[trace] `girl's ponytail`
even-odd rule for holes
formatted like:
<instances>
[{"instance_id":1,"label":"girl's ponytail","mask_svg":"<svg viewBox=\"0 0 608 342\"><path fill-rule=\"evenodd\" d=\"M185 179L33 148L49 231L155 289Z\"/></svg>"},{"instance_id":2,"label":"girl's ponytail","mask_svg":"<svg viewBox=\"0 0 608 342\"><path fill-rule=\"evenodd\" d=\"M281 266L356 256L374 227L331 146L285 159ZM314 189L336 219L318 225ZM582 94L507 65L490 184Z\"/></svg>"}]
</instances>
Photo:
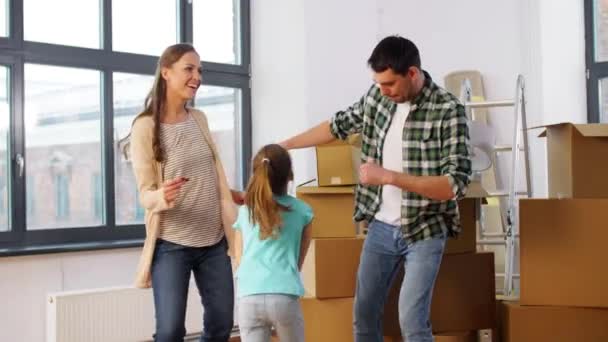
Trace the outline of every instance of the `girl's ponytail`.
<instances>
[{"instance_id":1,"label":"girl's ponytail","mask_svg":"<svg viewBox=\"0 0 608 342\"><path fill-rule=\"evenodd\" d=\"M246 191L245 200L245 204L249 207L250 221L254 224L259 224L260 230L260 239L265 239L277 235L280 229L281 221L281 207L274 199L270 181L272 174L272 167L269 159L264 157L259 164L254 168L252 177Z\"/></svg>"}]
</instances>

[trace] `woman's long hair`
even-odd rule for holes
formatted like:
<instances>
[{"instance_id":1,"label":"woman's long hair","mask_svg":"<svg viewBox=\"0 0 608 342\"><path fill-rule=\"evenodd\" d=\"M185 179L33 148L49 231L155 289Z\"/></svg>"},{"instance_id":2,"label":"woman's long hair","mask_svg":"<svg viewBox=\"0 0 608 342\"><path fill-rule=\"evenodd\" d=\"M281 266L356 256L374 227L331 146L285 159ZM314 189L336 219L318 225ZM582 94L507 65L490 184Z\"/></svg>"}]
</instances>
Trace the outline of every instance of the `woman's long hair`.
<instances>
[{"instance_id":1,"label":"woman's long hair","mask_svg":"<svg viewBox=\"0 0 608 342\"><path fill-rule=\"evenodd\" d=\"M254 224L259 224L260 230L260 239L263 240L269 237L276 238L280 231L282 223L281 212L289 209L275 201L273 195L286 195L288 182L293 179L292 162L289 153L279 145L275 144L271 144L263 147L256 155L253 160L253 172L246 190L245 203L249 207L250 221Z\"/></svg>"},{"instance_id":2,"label":"woman's long hair","mask_svg":"<svg viewBox=\"0 0 608 342\"><path fill-rule=\"evenodd\" d=\"M140 116L152 116L154 121L153 144L153 149L155 160L161 163L164 159L164 153L160 141L160 118L165 109L167 88L166 81L161 74L162 68L169 68L188 52L197 52L191 44L183 43L170 46L164 50L158 61L153 85L144 102L144 110L133 120L133 124ZM123 155L128 159L129 140L131 132L126 137L119 141L119 146L122 146Z\"/></svg>"}]
</instances>

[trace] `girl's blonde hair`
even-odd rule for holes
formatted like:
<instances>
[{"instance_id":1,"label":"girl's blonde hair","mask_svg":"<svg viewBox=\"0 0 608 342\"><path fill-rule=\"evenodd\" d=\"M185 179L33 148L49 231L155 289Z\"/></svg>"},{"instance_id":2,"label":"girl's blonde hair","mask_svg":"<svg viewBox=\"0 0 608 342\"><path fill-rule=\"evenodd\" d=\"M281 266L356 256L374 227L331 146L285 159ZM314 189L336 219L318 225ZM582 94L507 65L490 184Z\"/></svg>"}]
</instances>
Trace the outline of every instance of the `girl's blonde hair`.
<instances>
[{"instance_id":1,"label":"girl's blonde hair","mask_svg":"<svg viewBox=\"0 0 608 342\"><path fill-rule=\"evenodd\" d=\"M275 144L263 146L253 159L252 171L253 172L246 190L245 203L249 207L250 221L254 224L259 224L260 230L260 239L263 240L269 237L276 238L281 228L282 223L281 212L289 209L275 201L273 195L286 195L288 182L293 179L292 163L288 152L282 146Z\"/></svg>"}]
</instances>

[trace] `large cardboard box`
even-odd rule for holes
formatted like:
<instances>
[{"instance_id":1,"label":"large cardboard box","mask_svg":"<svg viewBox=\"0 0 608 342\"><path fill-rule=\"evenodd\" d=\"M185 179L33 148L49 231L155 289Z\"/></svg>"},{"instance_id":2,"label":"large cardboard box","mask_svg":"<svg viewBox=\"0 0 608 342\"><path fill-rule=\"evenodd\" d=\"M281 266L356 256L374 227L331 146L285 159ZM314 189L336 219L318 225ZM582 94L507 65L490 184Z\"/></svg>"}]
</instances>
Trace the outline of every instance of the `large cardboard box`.
<instances>
[{"instance_id":1,"label":"large cardboard box","mask_svg":"<svg viewBox=\"0 0 608 342\"><path fill-rule=\"evenodd\" d=\"M320 299L308 297L304 297L300 299L304 318L305 332L305 340L317 342L348 342L353 341L353 298L325 299Z\"/></svg>"},{"instance_id":2,"label":"large cardboard box","mask_svg":"<svg viewBox=\"0 0 608 342\"><path fill-rule=\"evenodd\" d=\"M608 309L594 309L559 307L531 306L523 306L513 302L501 302L503 320L502 325L502 342L537 342L541 341L560 342L576 342L580 341L591 342L608 342Z\"/></svg>"},{"instance_id":3,"label":"large cardboard box","mask_svg":"<svg viewBox=\"0 0 608 342\"><path fill-rule=\"evenodd\" d=\"M496 324L495 280L494 267L494 253L473 253L471 254L460 254L444 255L433 293L431 312L431 322L434 333L488 329L494 328ZM400 331L398 317L398 298L403 276L403 271L397 277L394 282L385 306L384 325L384 336L400 336Z\"/></svg>"},{"instance_id":4,"label":"large cardboard box","mask_svg":"<svg viewBox=\"0 0 608 342\"><path fill-rule=\"evenodd\" d=\"M478 338L477 333L472 331L466 332L450 332L438 334L434 335L435 339L435 342L478 342Z\"/></svg>"},{"instance_id":5,"label":"large cardboard box","mask_svg":"<svg viewBox=\"0 0 608 342\"><path fill-rule=\"evenodd\" d=\"M311 206L315 216L312 226L312 234L313 238L356 237L356 232L355 224L353 220L354 204L354 186L338 187L299 186L296 191L296 196Z\"/></svg>"},{"instance_id":6,"label":"large cardboard box","mask_svg":"<svg viewBox=\"0 0 608 342\"><path fill-rule=\"evenodd\" d=\"M466 198L458 202L459 212L460 212L461 230L460 234L455 238L449 238L446 243L444 254L472 253L476 252L476 218L477 212L476 208L478 199L472 198Z\"/></svg>"},{"instance_id":7,"label":"large cardboard box","mask_svg":"<svg viewBox=\"0 0 608 342\"><path fill-rule=\"evenodd\" d=\"M317 178L319 186L329 186L354 185L358 183L358 177L361 154L360 145L361 147L361 141L358 134L350 137L347 141L338 140L328 144L320 145L316 147L317 170Z\"/></svg>"},{"instance_id":8,"label":"large cardboard box","mask_svg":"<svg viewBox=\"0 0 608 342\"><path fill-rule=\"evenodd\" d=\"M356 238L337 238L313 239L304 262L302 269L303 280L306 293L313 297L321 299L348 297L355 297L356 277L364 238Z\"/></svg>"},{"instance_id":9,"label":"large cardboard box","mask_svg":"<svg viewBox=\"0 0 608 342\"><path fill-rule=\"evenodd\" d=\"M608 150L608 124L583 124L561 123L547 126L539 137L547 137L548 181L548 192L550 198L608 198L608 158L602 158Z\"/></svg>"},{"instance_id":10,"label":"large cardboard box","mask_svg":"<svg viewBox=\"0 0 608 342\"><path fill-rule=\"evenodd\" d=\"M477 335L475 332L468 331L470 332L461 332L443 333L438 335L434 335L435 342L479 342ZM399 336L384 336L384 342L403 342L403 338Z\"/></svg>"},{"instance_id":11,"label":"large cardboard box","mask_svg":"<svg viewBox=\"0 0 608 342\"><path fill-rule=\"evenodd\" d=\"M481 210L481 206L484 202L488 194L482 186L480 182L472 182L469 186L466 195L466 197L458 202L461 226L461 232L457 238L449 238L446 244L444 254L471 253L476 252L477 248L476 240L477 234L477 220Z\"/></svg>"},{"instance_id":12,"label":"large cardboard box","mask_svg":"<svg viewBox=\"0 0 608 342\"><path fill-rule=\"evenodd\" d=\"M519 204L520 238L520 269L521 305L546 305L584 307L599 307L608 308L608 274L605 263L606 257L606 241L608 241L608 199L522 199Z\"/></svg>"},{"instance_id":13,"label":"large cardboard box","mask_svg":"<svg viewBox=\"0 0 608 342\"><path fill-rule=\"evenodd\" d=\"M479 342L476 332L469 331L467 332L455 332L445 333L434 335L435 342ZM403 342L403 338L399 336L384 336L384 342Z\"/></svg>"}]
</instances>

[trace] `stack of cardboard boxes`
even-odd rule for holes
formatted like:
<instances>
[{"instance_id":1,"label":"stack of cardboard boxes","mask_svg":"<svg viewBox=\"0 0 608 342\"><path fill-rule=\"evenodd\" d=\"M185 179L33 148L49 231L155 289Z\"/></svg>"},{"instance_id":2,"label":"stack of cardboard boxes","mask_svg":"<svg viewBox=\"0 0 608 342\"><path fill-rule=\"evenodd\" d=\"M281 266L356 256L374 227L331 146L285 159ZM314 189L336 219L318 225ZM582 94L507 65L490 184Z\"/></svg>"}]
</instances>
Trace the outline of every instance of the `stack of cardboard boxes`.
<instances>
[{"instance_id":1,"label":"stack of cardboard boxes","mask_svg":"<svg viewBox=\"0 0 608 342\"><path fill-rule=\"evenodd\" d=\"M308 203L316 214L313 224L313 240L302 271L307 294L301 301L304 314L306 339L314 342L334 341L347 342L353 340L353 302L356 284L356 277L364 235L357 235L357 228L352 219L355 186L358 182L358 172L360 156L357 139L350 139L348 143L337 142L317 147L317 160L318 186L302 186L297 188L297 197ZM486 194L478 183L471 185L466 198L458 203L463 229L458 239L450 239L446 246L446 252L436 284L432 307L432 322L437 341L454 342L477 341L476 330L495 328L495 307L494 259L492 253L476 253L476 226L479 207ZM398 292L403 274L394 283L385 309L384 332L388 341L398 339L400 335L397 304Z\"/></svg>"},{"instance_id":2,"label":"stack of cardboard boxes","mask_svg":"<svg viewBox=\"0 0 608 342\"><path fill-rule=\"evenodd\" d=\"M336 142L317 148L318 186L302 186L297 188L297 196L311 206L315 216L312 226L312 241L302 269L302 274L306 295L301 300L304 317L306 340L318 342L353 341L353 302L356 284L356 276L364 237L357 236L357 230L352 218L354 203L354 189L358 180L357 173L359 162L359 147L348 143Z\"/></svg>"},{"instance_id":3,"label":"stack of cardboard boxes","mask_svg":"<svg viewBox=\"0 0 608 342\"><path fill-rule=\"evenodd\" d=\"M550 341L554 342L579 341L593 342L608 341L608 276L605 263L606 242L608 238L608 167L608 124L593 124L575 125L566 123L548 126L541 135L547 138L549 199L528 199L520 201L520 302L503 301L500 305L502 321L501 327L503 342Z\"/></svg>"}]
</instances>

